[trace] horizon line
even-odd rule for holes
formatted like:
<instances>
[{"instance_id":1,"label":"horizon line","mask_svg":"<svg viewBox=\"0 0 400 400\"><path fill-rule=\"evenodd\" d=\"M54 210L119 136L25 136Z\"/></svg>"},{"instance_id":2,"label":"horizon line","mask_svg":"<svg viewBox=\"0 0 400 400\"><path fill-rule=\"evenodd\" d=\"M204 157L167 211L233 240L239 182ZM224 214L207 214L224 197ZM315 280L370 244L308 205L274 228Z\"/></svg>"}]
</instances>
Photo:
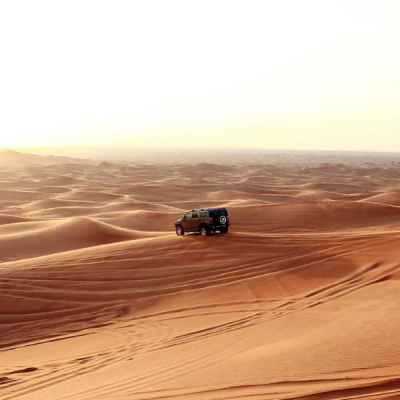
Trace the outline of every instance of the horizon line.
<instances>
[{"instance_id":1,"label":"horizon line","mask_svg":"<svg viewBox=\"0 0 400 400\"><path fill-rule=\"evenodd\" d=\"M227 146L189 147L177 146L171 147L133 146L115 145L117 146L95 145L90 146L88 145L69 145L67 146L59 145L53 146L8 146L4 147L0 146L0 151L20 149L94 149L98 149L133 150L137 149L144 150L198 150L202 151L207 150L221 150L230 151L234 150L257 151L275 152L279 151L302 152L308 152L315 153L319 152L334 153L372 153L395 154L400 154L400 150L385 150L339 149L312 149L304 148L300 149L286 148L247 147Z\"/></svg>"}]
</instances>

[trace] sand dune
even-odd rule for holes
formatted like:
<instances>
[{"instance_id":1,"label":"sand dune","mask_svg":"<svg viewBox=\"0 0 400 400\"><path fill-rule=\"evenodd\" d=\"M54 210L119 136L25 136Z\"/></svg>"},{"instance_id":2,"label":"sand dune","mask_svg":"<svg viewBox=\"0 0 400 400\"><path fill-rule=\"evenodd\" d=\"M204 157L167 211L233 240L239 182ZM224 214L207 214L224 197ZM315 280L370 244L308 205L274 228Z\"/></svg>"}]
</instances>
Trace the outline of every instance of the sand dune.
<instances>
[{"instance_id":1,"label":"sand dune","mask_svg":"<svg viewBox=\"0 0 400 400\"><path fill-rule=\"evenodd\" d=\"M18 201L31 201L43 199L43 198L47 196L42 193L35 191L10 190L0 190L0 197L1 201L7 200Z\"/></svg>"},{"instance_id":2,"label":"sand dune","mask_svg":"<svg viewBox=\"0 0 400 400\"><path fill-rule=\"evenodd\" d=\"M75 163L76 165L89 164L93 163L88 160L58 156L44 156L32 154L21 153L11 150L4 150L0 152L0 164L5 166L16 165L26 166L49 165L57 163L62 164L66 163L67 164Z\"/></svg>"},{"instance_id":3,"label":"sand dune","mask_svg":"<svg viewBox=\"0 0 400 400\"><path fill-rule=\"evenodd\" d=\"M0 235L6 235L23 232L28 231L26 232L31 232L42 228L47 227L54 225L54 221L50 220L51 221L38 221L32 220L24 219L16 222L12 222L5 224L0 225Z\"/></svg>"},{"instance_id":4,"label":"sand dune","mask_svg":"<svg viewBox=\"0 0 400 400\"><path fill-rule=\"evenodd\" d=\"M382 193L362 200L363 202L377 203L396 206L400 206L400 194L396 193Z\"/></svg>"},{"instance_id":5,"label":"sand dune","mask_svg":"<svg viewBox=\"0 0 400 400\"><path fill-rule=\"evenodd\" d=\"M13 224L21 222L27 222L32 220L28 218L26 218L10 215L4 215L0 214L0 225L11 224Z\"/></svg>"},{"instance_id":6,"label":"sand dune","mask_svg":"<svg viewBox=\"0 0 400 400\"><path fill-rule=\"evenodd\" d=\"M34 229L27 232L4 235L0 236L0 252L2 261L12 259L17 259L34 257L77 249L85 247L90 247L127 240L131 240L145 237L139 233L114 227L99 221L95 221L88 218L77 217L69 220L56 223L52 226L39 229Z\"/></svg>"},{"instance_id":7,"label":"sand dune","mask_svg":"<svg viewBox=\"0 0 400 400\"><path fill-rule=\"evenodd\" d=\"M323 232L330 231L380 227L393 227L400 228L400 208L392 207L384 205L327 200L329 201L270 205L261 205L241 207L231 207L229 212L233 219L242 227L249 231L260 232L307 232L318 231Z\"/></svg>"},{"instance_id":8,"label":"sand dune","mask_svg":"<svg viewBox=\"0 0 400 400\"><path fill-rule=\"evenodd\" d=\"M81 200L82 201L76 200L66 200L58 198L54 198L50 199L42 200L26 204L22 207L26 211L38 211L47 209L51 208L64 207L79 207L83 206L92 207L99 207L105 204L101 203L103 202L98 202L89 200L85 201Z\"/></svg>"},{"instance_id":9,"label":"sand dune","mask_svg":"<svg viewBox=\"0 0 400 400\"><path fill-rule=\"evenodd\" d=\"M61 399L68 393L76 398L195 398L231 398L252 396L269 399L305 396L316 392L327 398L339 398L338 390L359 395L389 394L397 388L387 384L397 374L398 356L387 348L396 348L399 326L396 303L398 299L398 267L394 268L400 243L400 236L361 238L335 238L335 243L315 237L299 247L299 238L260 238L233 234L221 245L221 238L209 241L206 254L199 249L202 238L192 237L189 242L176 244L174 237L100 247L96 253L89 249L62 256L49 256L33 269L31 260L15 263L3 264L3 278L11 277L19 286L7 285L4 293L10 301L1 303L4 323L13 323L13 331L2 328L2 343L13 348L3 356L4 377L15 383L3 393L24 398L47 398L58 392ZM197 260L195 266L184 256L188 252L194 252ZM38 344L26 348L18 344L18 339L24 342L36 340ZM176 256L164 256L168 245L178 251ZM24 292L39 280L41 285L27 296ZM64 335L57 342L47 342L48 335ZM51 368L61 360L65 368ZM30 373L16 373L27 368L35 369ZM24 362L15 363L19 355L24 355ZM225 261L216 263L215 252ZM363 343L375 344L366 351ZM25 311L16 313L18 304ZM383 334L385 346L379 346ZM384 365L376 364L376 360L383 360ZM376 314L383 306L383 313Z\"/></svg>"},{"instance_id":10,"label":"sand dune","mask_svg":"<svg viewBox=\"0 0 400 400\"><path fill-rule=\"evenodd\" d=\"M117 226L142 231L154 231L161 232L159 231L171 232L170 226L168 230L168 224L170 221L174 221L181 217L182 212L155 212L144 210L138 210L127 213L119 214L118 212L116 216L114 213L101 214L94 216L99 220L110 223Z\"/></svg>"},{"instance_id":11,"label":"sand dune","mask_svg":"<svg viewBox=\"0 0 400 400\"><path fill-rule=\"evenodd\" d=\"M106 202L115 201L121 199L123 196L119 194L108 193L106 192L96 191L75 190L66 194L61 195L57 198L64 200L74 200L89 201Z\"/></svg>"},{"instance_id":12,"label":"sand dune","mask_svg":"<svg viewBox=\"0 0 400 400\"><path fill-rule=\"evenodd\" d=\"M237 169L231 166L207 163L202 163L192 166L185 167L184 166L183 171L193 173L237 173Z\"/></svg>"},{"instance_id":13,"label":"sand dune","mask_svg":"<svg viewBox=\"0 0 400 400\"><path fill-rule=\"evenodd\" d=\"M308 164L297 165L289 155L286 163L273 165L273 161L236 166L209 163L154 165L96 162L2 152L0 159L0 398L28 400L150 400L218 400L227 399L294 400L400 399L399 368L400 232L399 167L365 166L365 162L321 162L319 155L307 156ZM216 234L206 238L193 234L176 237L172 222L191 208L227 205L232 225L229 234Z\"/></svg>"}]
</instances>

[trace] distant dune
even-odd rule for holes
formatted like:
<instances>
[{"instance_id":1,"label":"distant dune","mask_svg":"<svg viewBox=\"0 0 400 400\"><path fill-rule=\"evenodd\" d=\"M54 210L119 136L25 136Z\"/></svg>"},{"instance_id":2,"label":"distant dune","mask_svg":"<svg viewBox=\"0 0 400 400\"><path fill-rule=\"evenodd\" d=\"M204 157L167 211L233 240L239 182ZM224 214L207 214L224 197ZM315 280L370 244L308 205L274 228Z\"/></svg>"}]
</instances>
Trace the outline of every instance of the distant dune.
<instances>
[{"instance_id":1,"label":"distant dune","mask_svg":"<svg viewBox=\"0 0 400 400\"><path fill-rule=\"evenodd\" d=\"M74 163L79 165L91 163L90 161L81 159L65 157L61 156L45 156L33 154L26 153L22 153L15 151L6 149L6 150L0 151L0 165L7 166L15 165L22 166L35 166L39 165L64 164L69 164Z\"/></svg>"},{"instance_id":2,"label":"distant dune","mask_svg":"<svg viewBox=\"0 0 400 400\"><path fill-rule=\"evenodd\" d=\"M362 200L363 202L377 203L396 206L400 206L400 194L398 193L381 193L376 195L375 195Z\"/></svg>"},{"instance_id":3,"label":"distant dune","mask_svg":"<svg viewBox=\"0 0 400 400\"><path fill-rule=\"evenodd\" d=\"M0 399L7 400L103 400L220 400L225 399L286 400L400 399L399 373L400 285L400 166L385 155L236 152L234 160L213 159L207 151L194 154L192 163L173 150L164 166L155 153L143 151L135 161L89 160L19 153L14 151L0 152ZM193 208L227 206L232 223L229 233L202 237L196 234L174 235L174 221ZM216 150L212 155L227 154Z\"/></svg>"},{"instance_id":4,"label":"distant dune","mask_svg":"<svg viewBox=\"0 0 400 400\"><path fill-rule=\"evenodd\" d=\"M30 219L16 216L10 215L4 215L0 214L0 225L8 224L12 224L20 222L25 222L30 221Z\"/></svg>"}]
</instances>

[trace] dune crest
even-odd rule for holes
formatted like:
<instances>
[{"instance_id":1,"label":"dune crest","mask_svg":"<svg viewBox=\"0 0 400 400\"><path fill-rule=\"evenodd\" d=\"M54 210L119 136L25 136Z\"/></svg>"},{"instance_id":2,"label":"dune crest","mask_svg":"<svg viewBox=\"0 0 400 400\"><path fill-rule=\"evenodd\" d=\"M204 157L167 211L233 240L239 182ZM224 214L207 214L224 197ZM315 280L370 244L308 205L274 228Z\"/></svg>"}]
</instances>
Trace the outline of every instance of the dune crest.
<instances>
[{"instance_id":1,"label":"dune crest","mask_svg":"<svg viewBox=\"0 0 400 400\"><path fill-rule=\"evenodd\" d=\"M366 198L362 200L363 202L376 203L395 206L400 206L400 193L382 193Z\"/></svg>"}]
</instances>

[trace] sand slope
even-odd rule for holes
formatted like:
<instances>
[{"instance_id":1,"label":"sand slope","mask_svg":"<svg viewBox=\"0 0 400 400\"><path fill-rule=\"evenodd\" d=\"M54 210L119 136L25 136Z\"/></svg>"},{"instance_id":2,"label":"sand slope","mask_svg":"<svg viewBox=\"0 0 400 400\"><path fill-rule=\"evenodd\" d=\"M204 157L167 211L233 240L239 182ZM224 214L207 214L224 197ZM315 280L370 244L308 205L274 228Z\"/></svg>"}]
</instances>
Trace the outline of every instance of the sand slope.
<instances>
[{"instance_id":1,"label":"sand slope","mask_svg":"<svg viewBox=\"0 0 400 400\"><path fill-rule=\"evenodd\" d=\"M366 202L377 203L396 206L400 206L400 194L398 193L383 193L372 196L362 200L362 201Z\"/></svg>"},{"instance_id":2,"label":"sand slope","mask_svg":"<svg viewBox=\"0 0 400 400\"><path fill-rule=\"evenodd\" d=\"M62 162L6 152L1 173L10 170L13 161L19 166L0 186L1 205L0 226L0 398L31 400L148 399L183 400L396 399L400 398L400 310L400 209L397 198L399 169L313 162L306 166L257 164L238 167L210 164L154 166L75 161ZM173 221L189 208L228 205L232 225L229 233L205 237L193 234L177 237L173 231Z\"/></svg>"},{"instance_id":3,"label":"sand slope","mask_svg":"<svg viewBox=\"0 0 400 400\"><path fill-rule=\"evenodd\" d=\"M6 234L0 235L0 252L2 260L26 258L34 257L77 249L85 247L91 247L109 243L113 243L125 240L131 240L143 237L145 235L135 232L115 227L99 221L95 221L88 218L80 217L76 217L66 221L56 223L52 226L38 229L32 229L22 233Z\"/></svg>"}]
</instances>

